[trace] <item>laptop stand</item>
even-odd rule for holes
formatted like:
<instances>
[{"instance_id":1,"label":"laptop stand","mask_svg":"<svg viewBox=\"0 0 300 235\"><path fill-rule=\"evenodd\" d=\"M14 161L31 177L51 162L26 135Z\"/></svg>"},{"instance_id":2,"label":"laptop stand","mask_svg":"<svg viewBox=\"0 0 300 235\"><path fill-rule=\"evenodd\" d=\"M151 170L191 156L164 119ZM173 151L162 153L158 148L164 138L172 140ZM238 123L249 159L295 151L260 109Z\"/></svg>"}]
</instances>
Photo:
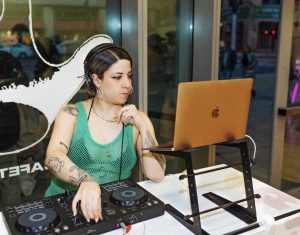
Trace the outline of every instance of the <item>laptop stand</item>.
<instances>
[{"instance_id":1,"label":"laptop stand","mask_svg":"<svg viewBox=\"0 0 300 235\"><path fill-rule=\"evenodd\" d=\"M245 227L229 233L227 234L237 234L248 231L260 226L256 223L257 219L255 202L255 198L260 198L260 194L254 194L251 172L251 168L246 138L239 140L231 141L218 144L219 145L239 148L241 155L241 163L217 168L194 174L192 160L192 152L198 148L187 149L175 151L160 151L152 150L151 152L163 154L175 157L183 158L185 161L187 173L186 175L180 175L179 180L186 178L188 179L188 183L190 199L192 214L188 215L184 215L168 203L165 205L165 209L177 220L192 232L198 235L203 235L210 234L201 228L201 224L200 215L219 209L224 209L249 225ZM197 188L195 179L195 175L203 174L228 168L237 165L242 165L245 190L246 198L236 201L230 201L212 192L206 193L201 196L203 196L219 206L203 211L199 211L197 192ZM247 208L237 204L245 201L247 202ZM193 220L189 219L193 217Z\"/></svg>"}]
</instances>

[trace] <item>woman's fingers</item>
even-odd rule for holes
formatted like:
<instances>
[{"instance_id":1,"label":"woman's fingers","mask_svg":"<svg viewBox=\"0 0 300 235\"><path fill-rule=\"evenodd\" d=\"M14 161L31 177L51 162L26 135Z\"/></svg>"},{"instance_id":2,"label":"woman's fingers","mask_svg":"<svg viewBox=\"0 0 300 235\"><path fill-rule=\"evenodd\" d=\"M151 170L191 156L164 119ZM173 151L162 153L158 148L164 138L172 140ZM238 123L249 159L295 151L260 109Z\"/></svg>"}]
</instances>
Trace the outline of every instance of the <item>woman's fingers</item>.
<instances>
[{"instance_id":1,"label":"woman's fingers","mask_svg":"<svg viewBox=\"0 0 300 235\"><path fill-rule=\"evenodd\" d=\"M85 190L83 190L81 200L81 210L83 215L88 222L90 221L90 217L88 213L89 208L87 207L89 207L87 198L87 194Z\"/></svg>"},{"instance_id":2,"label":"woman's fingers","mask_svg":"<svg viewBox=\"0 0 300 235\"><path fill-rule=\"evenodd\" d=\"M102 205L101 201L101 197L100 195L99 200L97 206L97 210L99 213L99 219L102 220L103 220L102 211Z\"/></svg>"},{"instance_id":3,"label":"woman's fingers","mask_svg":"<svg viewBox=\"0 0 300 235\"><path fill-rule=\"evenodd\" d=\"M93 210L94 219L97 223L100 218L102 221L101 210L101 196L97 195L94 195L93 206L92 204Z\"/></svg>"},{"instance_id":4,"label":"woman's fingers","mask_svg":"<svg viewBox=\"0 0 300 235\"><path fill-rule=\"evenodd\" d=\"M81 201L80 206L82 214L88 222L92 219L98 222L98 220L103 218L101 212L101 192L98 184L83 183L79 189L73 200L72 204L72 208L74 216L78 213L77 209L77 205L78 201Z\"/></svg>"},{"instance_id":5,"label":"woman's fingers","mask_svg":"<svg viewBox=\"0 0 300 235\"><path fill-rule=\"evenodd\" d=\"M74 198L72 202L72 208L73 216L76 216L78 212L77 209L77 203L78 203L80 199L78 195L78 193L77 193Z\"/></svg>"},{"instance_id":6,"label":"woman's fingers","mask_svg":"<svg viewBox=\"0 0 300 235\"><path fill-rule=\"evenodd\" d=\"M91 219L95 220L94 209L92 203L93 202L87 202L86 208L87 210L88 219L87 220L89 221Z\"/></svg>"},{"instance_id":7,"label":"woman's fingers","mask_svg":"<svg viewBox=\"0 0 300 235\"><path fill-rule=\"evenodd\" d=\"M127 112L122 114L122 122L126 125L129 123L133 124L134 120L134 112L130 111Z\"/></svg>"},{"instance_id":8,"label":"woman's fingers","mask_svg":"<svg viewBox=\"0 0 300 235\"><path fill-rule=\"evenodd\" d=\"M99 213L97 205L97 203L99 203L98 197L100 196L98 194L97 196L94 192L93 195L92 193L88 199L87 205L89 218L94 220L98 220L99 218Z\"/></svg>"},{"instance_id":9,"label":"woman's fingers","mask_svg":"<svg viewBox=\"0 0 300 235\"><path fill-rule=\"evenodd\" d=\"M87 198L86 202L85 203L85 210L86 214L85 218L89 221L91 219L95 220L97 223L99 219L102 219L101 212L101 201L99 200L100 196L95 194L91 194L91 196Z\"/></svg>"},{"instance_id":10,"label":"woman's fingers","mask_svg":"<svg viewBox=\"0 0 300 235\"><path fill-rule=\"evenodd\" d=\"M129 123L133 124L134 120L136 116L136 112L137 110L135 106L133 105L128 105L126 106L125 106L118 112L117 117L119 122L123 122L126 126Z\"/></svg>"}]
</instances>

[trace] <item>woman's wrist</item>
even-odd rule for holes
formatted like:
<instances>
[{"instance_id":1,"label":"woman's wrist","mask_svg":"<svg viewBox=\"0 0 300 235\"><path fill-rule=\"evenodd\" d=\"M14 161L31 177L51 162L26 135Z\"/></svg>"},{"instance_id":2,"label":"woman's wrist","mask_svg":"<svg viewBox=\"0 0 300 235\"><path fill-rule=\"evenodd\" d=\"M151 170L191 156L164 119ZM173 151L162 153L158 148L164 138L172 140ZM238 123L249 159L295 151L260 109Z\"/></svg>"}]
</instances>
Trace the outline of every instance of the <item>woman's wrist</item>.
<instances>
[{"instance_id":1,"label":"woman's wrist","mask_svg":"<svg viewBox=\"0 0 300 235\"><path fill-rule=\"evenodd\" d=\"M148 129L148 128L143 119L142 119L138 121L139 122L135 121L134 124L137 128L141 134L146 133L146 132Z\"/></svg>"},{"instance_id":2,"label":"woman's wrist","mask_svg":"<svg viewBox=\"0 0 300 235\"><path fill-rule=\"evenodd\" d=\"M78 180L79 184L78 182L78 187L84 182L96 182L94 178L91 176L87 174L85 174L81 176Z\"/></svg>"}]
</instances>

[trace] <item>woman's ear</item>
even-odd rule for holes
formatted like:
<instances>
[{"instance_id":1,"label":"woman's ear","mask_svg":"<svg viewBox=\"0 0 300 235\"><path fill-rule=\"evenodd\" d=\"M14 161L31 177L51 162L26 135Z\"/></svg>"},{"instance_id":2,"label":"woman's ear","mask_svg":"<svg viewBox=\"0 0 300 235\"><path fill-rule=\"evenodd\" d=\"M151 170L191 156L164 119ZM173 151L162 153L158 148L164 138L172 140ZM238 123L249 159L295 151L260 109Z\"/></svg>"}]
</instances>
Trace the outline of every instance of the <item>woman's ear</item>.
<instances>
[{"instance_id":1,"label":"woman's ear","mask_svg":"<svg viewBox=\"0 0 300 235\"><path fill-rule=\"evenodd\" d=\"M92 73L92 80L95 86L99 88L100 86L101 88L101 84L103 82L99 79L98 75L94 73L93 75Z\"/></svg>"}]
</instances>

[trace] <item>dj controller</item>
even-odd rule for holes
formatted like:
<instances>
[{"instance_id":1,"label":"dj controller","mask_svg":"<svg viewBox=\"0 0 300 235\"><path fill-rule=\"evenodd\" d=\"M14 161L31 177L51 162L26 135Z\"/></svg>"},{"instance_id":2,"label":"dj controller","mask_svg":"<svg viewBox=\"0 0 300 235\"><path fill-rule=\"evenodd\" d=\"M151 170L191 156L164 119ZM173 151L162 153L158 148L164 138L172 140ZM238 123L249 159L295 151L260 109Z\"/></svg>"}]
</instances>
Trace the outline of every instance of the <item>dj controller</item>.
<instances>
[{"instance_id":1,"label":"dj controller","mask_svg":"<svg viewBox=\"0 0 300 235\"><path fill-rule=\"evenodd\" d=\"M121 225L127 225L136 223L159 216L164 215L164 203L133 181L129 180L122 180L102 185L101 187L102 197L102 212L103 220L96 222L93 219L87 222L78 206L79 213L74 217L72 211L72 203L75 193L67 191L63 194L58 195L13 206L3 208L3 213L6 225L10 234L15 235L33 234L38 235L53 235L57 234L74 235L90 235L99 234L114 230L121 227Z\"/></svg>"}]
</instances>

